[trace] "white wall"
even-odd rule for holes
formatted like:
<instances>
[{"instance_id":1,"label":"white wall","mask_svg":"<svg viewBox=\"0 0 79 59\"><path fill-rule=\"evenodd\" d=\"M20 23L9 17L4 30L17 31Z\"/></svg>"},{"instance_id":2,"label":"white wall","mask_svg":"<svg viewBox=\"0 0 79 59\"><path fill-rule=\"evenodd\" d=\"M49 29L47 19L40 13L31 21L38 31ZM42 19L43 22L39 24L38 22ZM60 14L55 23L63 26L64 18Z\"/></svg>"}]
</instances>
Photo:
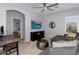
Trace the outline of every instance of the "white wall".
<instances>
[{"instance_id":1,"label":"white wall","mask_svg":"<svg viewBox=\"0 0 79 59\"><path fill-rule=\"evenodd\" d=\"M6 16L5 18L6 14L5 9L3 8L1 8L2 7L4 6L0 5L0 20L0 26L4 26L4 33L5 31L4 35L6 35Z\"/></svg>"},{"instance_id":2,"label":"white wall","mask_svg":"<svg viewBox=\"0 0 79 59\"><path fill-rule=\"evenodd\" d=\"M56 14L47 15L43 18L43 22L42 20L43 26L42 24L44 31L45 29L45 36L49 38L50 38L56 35L61 35L65 34L65 17L72 16L79 15L79 8L75 8L75 9L66 10L61 12L55 13ZM53 29L50 29L49 27L49 23L52 21L55 21L56 25L57 26Z\"/></svg>"},{"instance_id":3,"label":"white wall","mask_svg":"<svg viewBox=\"0 0 79 59\"><path fill-rule=\"evenodd\" d=\"M37 20L35 19L41 20L43 18L41 16L33 13L20 7L10 5L4 4L0 4L0 27L2 24L5 28L5 35L6 33L6 20L7 22L6 17L6 11L9 10L16 10L22 12L25 16L25 41L29 41L30 39L30 32L32 31L31 28L31 20L33 19Z\"/></svg>"},{"instance_id":4,"label":"white wall","mask_svg":"<svg viewBox=\"0 0 79 59\"><path fill-rule=\"evenodd\" d=\"M2 24L5 28L5 35L6 33L6 20L7 22L6 17L6 11L9 10L16 10L22 12L25 16L25 41L29 41L30 39L30 32L33 31L39 31L37 30L32 30L31 27L31 20L41 20L42 24L42 28L44 29L38 29L41 30L45 30L45 36L50 38L51 37L52 37L56 35L63 35L65 32L65 17L70 16L72 16L79 15L79 8L77 8L73 9L60 12L50 15L47 15L43 17L43 18L42 20L42 16L35 14L34 13L29 11L30 10L26 10L20 7L10 5L4 4L0 4L0 27ZM55 21L56 23L56 27L54 29L50 29L49 26L49 24L51 21Z\"/></svg>"}]
</instances>

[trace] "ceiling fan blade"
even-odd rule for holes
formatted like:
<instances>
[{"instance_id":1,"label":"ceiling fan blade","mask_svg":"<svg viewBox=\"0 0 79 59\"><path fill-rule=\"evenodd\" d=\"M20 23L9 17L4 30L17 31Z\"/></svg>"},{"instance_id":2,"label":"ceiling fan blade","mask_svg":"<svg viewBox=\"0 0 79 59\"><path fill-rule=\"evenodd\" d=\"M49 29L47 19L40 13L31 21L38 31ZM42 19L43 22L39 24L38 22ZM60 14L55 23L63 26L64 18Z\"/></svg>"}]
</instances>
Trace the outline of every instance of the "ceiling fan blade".
<instances>
[{"instance_id":1,"label":"ceiling fan blade","mask_svg":"<svg viewBox=\"0 0 79 59\"><path fill-rule=\"evenodd\" d=\"M43 3L44 7L46 7L46 3Z\"/></svg>"},{"instance_id":2,"label":"ceiling fan blade","mask_svg":"<svg viewBox=\"0 0 79 59\"><path fill-rule=\"evenodd\" d=\"M54 4L47 7L50 7L55 6L59 4L57 3Z\"/></svg>"},{"instance_id":3,"label":"ceiling fan blade","mask_svg":"<svg viewBox=\"0 0 79 59\"><path fill-rule=\"evenodd\" d=\"M49 9L48 7L48 10L53 11L53 9Z\"/></svg>"},{"instance_id":4,"label":"ceiling fan blade","mask_svg":"<svg viewBox=\"0 0 79 59\"><path fill-rule=\"evenodd\" d=\"M42 9L42 11L43 13L45 9Z\"/></svg>"},{"instance_id":5,"label":"ceiling fan blade","mask_svg":"<svg viewBox=\"0 0 79 59\"><path fill-rule=\"evenodd\" d=\"M56 5L55 7L58 8L60 6Z\"/></svg>"}]
</instances>

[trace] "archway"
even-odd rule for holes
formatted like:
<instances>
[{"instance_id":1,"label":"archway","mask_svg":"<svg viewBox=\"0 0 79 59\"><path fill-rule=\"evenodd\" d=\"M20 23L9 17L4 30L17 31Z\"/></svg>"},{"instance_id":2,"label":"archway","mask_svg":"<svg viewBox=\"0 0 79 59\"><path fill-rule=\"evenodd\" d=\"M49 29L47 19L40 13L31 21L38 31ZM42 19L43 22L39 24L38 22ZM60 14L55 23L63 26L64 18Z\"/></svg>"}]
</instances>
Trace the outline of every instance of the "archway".
<instances>
[{"instance_id":1,"label":"archway","mask_svg":"<svg viewBox=\"0 0 79 59\"><path fill-rule=\"evenodd\" d=\"M17 10L8 10L6 11L6 19L7 21L6 21L6 30L7 30L6 35L13 35L14 32L18 32L20 34L20 36L22 39L25 39L25 15L21 12ZM14 22L16 25L14 25ZM18 20L20 20L18 21ZM15 20L15 21L14 20ZM17 20L17 21L16 21ZM19 22L20 21L20 22Z\"/></svg>"}]
</instances>

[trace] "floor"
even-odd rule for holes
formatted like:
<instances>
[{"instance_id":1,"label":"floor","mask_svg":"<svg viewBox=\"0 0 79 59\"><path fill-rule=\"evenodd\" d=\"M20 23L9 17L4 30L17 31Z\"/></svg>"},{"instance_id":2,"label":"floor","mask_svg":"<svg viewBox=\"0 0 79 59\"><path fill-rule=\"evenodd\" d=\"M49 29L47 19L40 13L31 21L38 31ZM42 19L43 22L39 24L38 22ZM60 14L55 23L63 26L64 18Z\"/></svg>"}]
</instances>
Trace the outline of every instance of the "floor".
<instances>
[{"instance_id":1,"label":"floor","mask_svg":"<svg viewBox=\"0 0 79 59\"><path fill-rule=\"evenodd\" d=\"M36 40L35 42L27 41L29 42L20 41L19 44L19 54L22 55L73 55L73 53L75 53L76 50L72 48L74 47L64 48L66 47L62 48L54 48L52 49L51 47L50 51L48 46L48 49L44 50L41 50L36 47ZM14 53L10 54L13 55L17 55L15 51ZM79 55L79 51L78 49L78 54L76 55ZM0 54L0 55L4 55L5 54ZM1 48L0 51L1 52L2 52ZM61 53L61 51L62 51L62 52ZM75 55L76 54L74 54L74 55Z\"/></svg>"},{"instance_id":2,"label":"floor","mask_svg":"<svg viewBox=\"0 0 79 59\"><path fill-rule=\"evenodd\" d=\"M43 52L45 52L45 54L44 55L75 55L76 54L76 48L75 47L63 47L63 48L50 48L50 46L48 47L48 49L45 50L41 50L36 47L36 43L37 41L34 42L28 41L28 42L23 42L23 41L21 41L19 42L19 51L20 51L20 55L37 55ZM79 49L78 49L78 51L77 51L77 55L79 55ZM79 48L79 44L78 44L78 48ZM15 55L15 53L12 54ZM49 48L50 48L50 49ZM41 55L42 55L42 54Z\"/></svg>"},{"instance_id":3,"label":"floor","mask_svg":"<svg viewBox=\"0 0 79 59\"><path fill-rule=\"evenodd\" d=\"M42 50L41 50L36 47L36 42L33 42L30 41L26 42L20 42L19 46L20 54L23 55L35 55L39 54Z\"/></svg>"},{"instance_id":4,"label":"floor","mask_svg":"<svg viewBox=\"0 0 79 59\"><path fill-rule=\"evenodd\" d=\"M39 49L36 47L36 41L34 42L29 41L27 42L20 41L19 44L19 54L22 55L37 55L41 52L43 51ZM16 52L12 52L14 53L11 53L11 55L16 55ZM4 55L3 53L2 55Z\"/></svg>"}]
</instances>

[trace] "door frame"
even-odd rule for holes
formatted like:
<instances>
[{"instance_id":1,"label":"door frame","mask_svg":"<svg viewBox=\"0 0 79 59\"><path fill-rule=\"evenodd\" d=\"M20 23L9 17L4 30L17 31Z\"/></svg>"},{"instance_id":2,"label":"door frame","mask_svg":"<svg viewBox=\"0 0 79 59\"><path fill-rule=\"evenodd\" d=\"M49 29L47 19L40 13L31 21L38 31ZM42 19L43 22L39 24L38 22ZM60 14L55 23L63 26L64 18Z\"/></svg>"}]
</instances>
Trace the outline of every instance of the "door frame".
<instances>
[{"instance_id":1,"label":"door frame","mask_svg":"<svg viewBox=\"0 0 79 59\"><path fill-rule=\"evenodd\" d=\"M21 37L19 38L23 38L22 33L22 18L14 17L12 17L12 35L13 33L13 19L16 18L14 19L19 19L21 21L20 24L20 35Z\"/></svg>"}]
</instances>

